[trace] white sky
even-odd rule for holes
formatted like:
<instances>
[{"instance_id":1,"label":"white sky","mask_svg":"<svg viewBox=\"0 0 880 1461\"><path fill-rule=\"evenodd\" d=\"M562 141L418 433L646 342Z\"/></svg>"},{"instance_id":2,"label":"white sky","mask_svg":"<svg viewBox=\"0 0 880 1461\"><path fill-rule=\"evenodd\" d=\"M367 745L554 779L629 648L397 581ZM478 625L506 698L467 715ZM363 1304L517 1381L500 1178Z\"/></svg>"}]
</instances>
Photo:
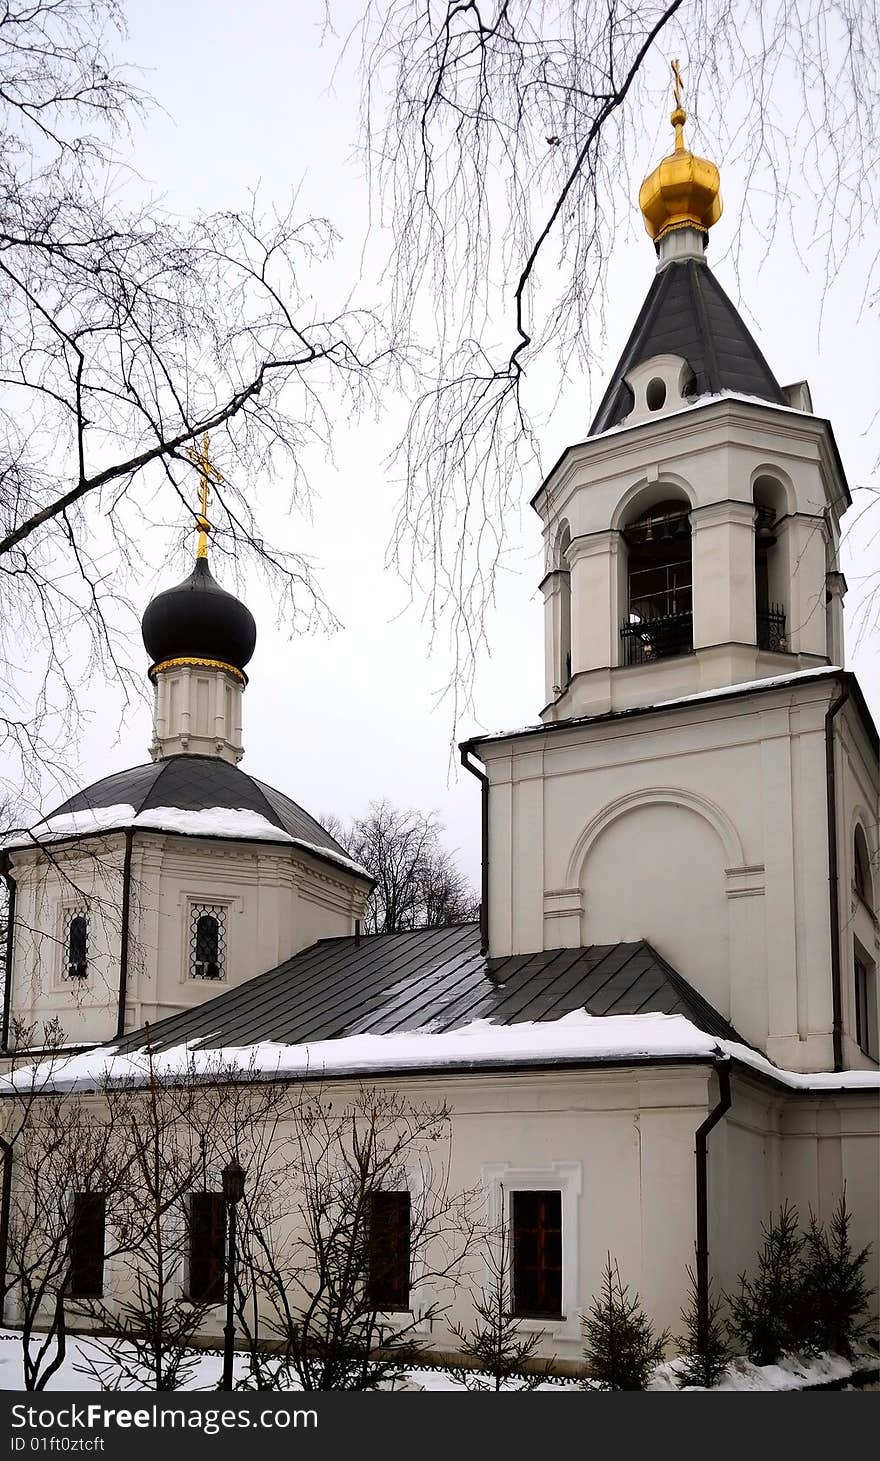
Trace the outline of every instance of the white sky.
<instances>
[{"instance_id":1,"label":"white sky","mask_svg":"<svg viewBox=\"0 0 880 1461\"><path fill-rule=\"evenodd\" d=\"M264 511L264 530L283 544L318 556L324 593L345 628L333 635L290 640L275 627L275 609L259 585L249 585L243 595L257 618L259 636L244 707L246 769L294 797L315 815L360 813L375 796L441 813L448 840L475 881L479 865L479 791L471 776L449 780L450 703L436 700L449 672L442 644L430 658L418 603L408 607L406 591L384 560L398 490L384 462L400 428L399 410L378 422L336 424L333 463L315 457L308 466L320 494L312 524ZM339 257L340 295L356 282L365 224L365 189L356 150L358 97L350 70L328 89L336 46L319 47L322 0L128 0L130 38L122 54L144 68L144 84L160 105L133 140L133 161L148 186L179 214L238 206L257 182L265 202L283 204L300 184L302 212L327 215L345 238ZM779 381L810 380L816 412L831 418L852 488L870 480L876 448L869 437L877 395L877 330L861 314L866 267L854 248L827 296L820 330L824 253L814 246L821 219L796 242L780 235L764 257L759 239L747 240L738 284L724 255L739 208L736 182L717 153L727 212L713 232L710 258L722 283L741 308ZM519 522L510 524L511 552L489 628L493 659L478 670L475 716L465 717L458 735L534 722L543 703L540 522L526 504ZM612 266L603 367L591 402L586 382L567 384L541 431L542 460L548 466L568 442L581 438L651 281L655 260L633 197L633 225L619 243ZM78 751L81 784L146 759L151 720L147 702L130 710L120 725L116 693L92 684L92 715ZM871 644L849 635L849 660L880 719L880 676ZM862 547L845 557L851 618L872 556L861 532ZM134 595L142 608L152 593L183 576L180 560L144 581ZM171 537L158 535L145 554L159 563ZM147 659L133 641L132 662Z\"/></svg>"}]
</instances>

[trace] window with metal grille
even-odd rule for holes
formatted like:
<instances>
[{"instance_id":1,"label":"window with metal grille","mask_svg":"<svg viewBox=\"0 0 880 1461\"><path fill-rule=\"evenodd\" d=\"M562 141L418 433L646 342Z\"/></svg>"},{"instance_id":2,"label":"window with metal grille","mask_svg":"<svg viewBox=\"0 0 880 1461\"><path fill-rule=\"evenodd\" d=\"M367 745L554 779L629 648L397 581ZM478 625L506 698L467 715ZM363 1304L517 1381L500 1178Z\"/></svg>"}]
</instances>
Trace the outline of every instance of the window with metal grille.
<instances>
[{"instance_id":1,"label":"window with metal grille","mask_svg":"<svg viewBox=\"0 0 880 1461\"><path fill-rule=\"evenodd\" d=\"M515 1191L511 1193L512 1269L513 1313L519 1317L558 1318L562 1316L562 1193L558 1190L544 1191Z\"/></svg>"},{"instance_id":2,"label":"window with metal grille","mask_svg":"<svg viewBox=\"0 0 880 1461\"><path fill-rule=\"evenodd\" d=\"M875 1061L878 1057L878 1040L875 977L875 970L856 950L854 957L856 1036L857 1043L863 1052Z\"/></svg>"},{"instance_id":3,"label":"window with metal grille","mask_svg":"<svg viewBox=\"0 0 880 1461\"><path fill-rule=\"evenodd\" d=\"M64 954L66 978L75 980L84 979L88 976L88 947L89 919L87 910L80 908L66 910L64 928Z\"/></svg>"},{"instance_id":4,"label":"window with metal grille","mask_svg":"<svg viewBox=\"0 0 880 1461\"><path fill-rule=\"evenodd\" d=\"M191 1193L188 1205L189 1232L188 1255L188 1297L193 1303L216 1304L222 1303L225 1295L226 1219L226 1207L222 1193Z\"/></svg>"},{"instance_id":5,"label":"window with metal grille","mask_svg":"<svg viewBox=\"0 0 880 1461\"><path fill-rule=\"evenodd\" d=\"M190 921L190 974L193 978L219 980L225 978L226 936L226 909L223 905L191 904Z\"/></svg>"},{"instance_id":6,"label":"window with metal grille","mask_svg":"<svg viewBox=\"0 0 880 1461\"><path fill-rule=\"evenodd\" d=\"M73 1199L73 1205L69 1244L70 1277L68 1291L71 1296L77 1298L101 1297L103 1289L106 1199L104 1193L75 1193Z\"/></svg>"},{"instance_id":7,"label":"window with metal grille","mask_svg":"<svg viewBox=\"0 0 880 1461\"><path fill-rule=\"evenodd\" d=\"M381 1191L370 1194L367 1210L367 1296L370 1307L379 1311L408 1310L410 1301L411 1200L409 1191L387 1192Z\"/></svg>"}]
</instances>

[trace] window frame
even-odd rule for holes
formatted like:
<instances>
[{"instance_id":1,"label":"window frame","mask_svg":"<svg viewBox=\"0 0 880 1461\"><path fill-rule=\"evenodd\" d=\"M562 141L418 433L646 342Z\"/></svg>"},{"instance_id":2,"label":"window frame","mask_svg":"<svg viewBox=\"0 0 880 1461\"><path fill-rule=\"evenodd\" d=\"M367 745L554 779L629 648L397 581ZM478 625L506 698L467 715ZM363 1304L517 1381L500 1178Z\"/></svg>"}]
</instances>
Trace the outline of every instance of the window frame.
<instances>
[{"instance_id":1,"label":"window frame","mask_svg":"<svg viewBox=\"0 0 880 1461\"><path fill-rule=\"evenodd\" d=\"M232 905L231 899L215 898L210 894L189 894L186 899L186 914L183 931L184 939L184 982L199 987L214 987L228 984L230 916ZM195 960L197 949L195 942L198 919L205 916L216 916L219 924L219 952L221 956L217 961L220 971L217 977L194 973L196 962L211 962Z\"/></svg>"},{"instance_id":2,"label":"window frame","mask_svg":"<svg viewBox=\"0 0 880 1461\"><path fill-rule=\"evenodd\" d=\"M563 1218L563 1195L560 1187L538 1189L518 1188L510 1193L510 1277L511 1313L515 1318L558 1322L564 1320L562 1260ZM538 1284L547 1282L547 1272L558 1273L558 1306L542 1308L539 1304L529 1305L520 1301L520 1290L526 1287L526 1272L534 1272ZM539 1249L543 1245L545 1255L550 1242L555 1247L554 1235L558 1234L559 1261L558 1266L538 1261L527 1264L519 1259L527 1232L535 1235ZM558 1225L543 1224L533 1221L526 1225L525 1199L532 1199L535 1208L545 1205L548 1199L555 1199L558 1204Z\"/></svg>"},{"instance_id":3,"label":"window frame","mask_svg":"<svg viewBox=\"0 0 880 1461\"><path fill-rule=\"evenodd\" d=\"M70 1198L68 1244L69 1279L65 1292L65 1298L76 1300L101 1298L104 1294L106 1263L106 1239L107 1205L106 1193L102 1191L74 1191ZM92 1259L95 1274L100 1274L93 1285L75 1286L76 1272L88 1268L89 1263L81 1260L78 1265L74 1253L78 1227L81 1233L84 1225L78 1211L79 1204L96 1202L100 1201L100 1244L101 1250L100 1263L96 1257Z\"/></svg>"},{"instance_id":4,"label":"window frame","mask_svg":"<svg viewBox=\"0 0 880 1461\"><path fill-rule=\"evenodd\" d=\"M409 1314L413 1312L412 1304L413 1280L412 1244L413 1200L409 1187L390 1189L379 1189L368 1194L368 1208L366 1218L366 1250L365 1279L368 1307L377 1313L388 1314ZM377 1199L396 1199L401 1207L405 1199L406 1223L405 1260L406 1266L405 1303L394 1303L388 1304L378 1301L372 1286L376 1283L376 1276L372 1271L375 1256L373 1227L374 1221L373 1206ZM394 1257L402 1266L403 1260L396 1252ZM385 1298L388 1294L380 1294L379 1299ZM395 1237L395 1248L399 1241ZM403 1230L401 1225L395 1231Z\"/></svg>"},{"instance_id":5,"label":"window frame","mask_svg":"<svg viewBox=\"0 0 880 1461\"><path fill-rule=\"evenodd\" d=\"M186 1239L183 1296L185 1300L195 1305L213 1308L222 1306L226 1300L228 1240L228 1211L222 1192L212 1191L189 1191L184 1198L184 1218ZM219 1271L201 1293L194 1295L192 1290L194 1241L199 1235L196 1230L193 1209L194 1201L211 1197L222 1213L222 1256L219 1266ZM219 1281L219 1294L214 1295Z\"/></svg>"},{"instance_id":6,"label":"window frame","mask_svg":"<svg viewBox=\"0 0 880 1461\"><path fill-rule=\"evenodd\" d=\"M496 1245L496 1257L500 1258L500 1232L503 1221L508 1233L508 1278L512 1289L512 1246L511 1193L523 1190L536 1191L559 1190L561 1195L562 1241L562 1314L557 1318L519 1318L518 1322L524 1332L541 1332L558 1341L581 1339L580 1308L580 1201L583 1183L582 1163L576 1162L555 1162L540 1168L518 1168L507 1162L485 1164L481 1172L482 1182L487 1194L487 1217Z\"/></svg>"},{"instance_id":7,"label":"window frame","mask_svg":"<svg viewBox=\"0 0 880 1461\"><path fill-rule=\"evenodd\" d=\"M854 1039L863 1055L875 1063L880 1063L878 1056L878 1021L876 975L876 967L858 943L854 940L853 955Z\"/></svg>"},{"instance_id":8,"label":"window frame","mask_svg":"<svg viewBox=\"0 0 880 1461\"><path fill-rule=\"evenodd\" d=\"M59 958L57 969L56 988L69 991L87 987L91 982L93 959L91 949L92 935L91 916L89 906L80 899L75 902L62 902L59 906L58 942ZM73 923L79 916L85 920L85 972L78 975L70 975L70 939Z\"/></svg>"}]
</instances>

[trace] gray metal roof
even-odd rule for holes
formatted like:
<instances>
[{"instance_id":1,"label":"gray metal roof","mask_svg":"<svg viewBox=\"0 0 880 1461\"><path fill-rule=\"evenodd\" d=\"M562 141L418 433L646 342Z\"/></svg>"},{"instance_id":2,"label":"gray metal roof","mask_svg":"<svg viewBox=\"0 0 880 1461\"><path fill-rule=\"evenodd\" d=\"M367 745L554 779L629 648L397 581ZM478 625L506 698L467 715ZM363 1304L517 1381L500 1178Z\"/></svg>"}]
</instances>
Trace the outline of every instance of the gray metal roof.
<instances>
[{"instance_id":1,"label":"gray metal roof","mask_svg":"<svg viewBox=\"0 0 880 1461\"><path fill-rule=\"evenodd\" d=\"M705 261L673 261L656 275L589 431L592 436L620 423L633 408L632 392L623 379L632 368L656 355L667 353L685 358L695 375L695 397L726 390L754 396L780 406L786 404L782 390L742 319Z\"/></svg>"},{"instance_id":2,"label":"gray metal roof","mask_svg":"<svg viewBox=\"0 0 880 1461\"><path fill-rule=\"evenodd\" d=\"M607 944L491 959L480 953L479 925L470 923L445 928L366 937L357 945L353 938L323 939L275 968L221 994L194 1009L170 1017L150 1027L151 1043L163 1050L187 1041L206 1048L250 1045L263 1041L296 1044L363 1033L382 1034L420 1029L449 1030L479 1018L502 1024L555 1019L579 1009L594 1015L654 1013L682 1014L710 1035L741 1041L740 1035L646 942ZM123 1050L144 1044L144 1031L135 1032L122 1042Z\"/></svg>"},{"instance_id":3,"label":"gray metal roof","mask_svg":"<svg viewBox=\"0 0 880 1461\"><path fill-rule=\"evenodd\" d=\"M216 808L251 810L293 837L344 856L345 852L321 824L285 794L253 778L239 768L216 757L192 755L177 755L111 775L80 791L51 813L51 817L105 807L131 804L135 814L156 807L195 811Z\"/></svg>"}]
</instances>

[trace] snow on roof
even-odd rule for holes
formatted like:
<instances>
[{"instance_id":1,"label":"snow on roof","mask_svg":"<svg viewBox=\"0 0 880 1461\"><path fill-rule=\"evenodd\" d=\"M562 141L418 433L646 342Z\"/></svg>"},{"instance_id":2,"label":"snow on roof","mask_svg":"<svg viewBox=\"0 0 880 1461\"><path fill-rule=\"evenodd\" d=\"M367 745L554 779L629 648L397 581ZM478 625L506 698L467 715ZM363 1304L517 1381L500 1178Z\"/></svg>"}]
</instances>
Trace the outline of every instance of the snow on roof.
<instances>
[{"instance_id":1,"label":"snow on roof","mask_svg":"<svg viewBox=\"0 0 880 1461\"><path fill-rule=\"evenodd\" d=\"M594 1016L578 1010L557 1020L498 1025L479 1019L452 1031L435 1033L428 1029L384 1035L363 1034L297 1045L264 1042L245 1047L206 1049L185 1044L152 1054L153 1069L158 1080L173 1081L176 1076L191 1078L333 1078L339 1076L388 1076L398 1072L465 1071L477 1068L603 1062L638 1063L657 1058L683 1061L733 1059L793 1090L880 1090L880 1072L802 1073L781 1070L751 1048L736 1042L711 1038L683 1016L657 1014ZM147 1083L149 1055L142 1049L122 1054L110 1046L15 1071L0 1081L0 1095L33 1088L54 1092L94 1090L107 1083Z\"/></svg>"},{"instance_id":2,"label":"snow on roof","mask_svg":"<svg viewBox=\"0 0 880 1461\"><path fill-rule=\"evenodd\" d=\"M136 814L132 804L121 803L53 816L37 824L25 834L16 831L0 841L0 848L25 847L102 832L139 828L179 833L191 836L216 837L274 842L299 847L366 877L371 876L359 863L331 849L293 836L252 809L217 807L193 810L174 807L154 807L145 809Z\"/></svg>"},{"instance_id":3,"label":"snow on roof","mask_svg":"<svg viewBox=\"0 0 880 1461\"><path fill-rule=\"evenodd\" d=\"M652 423L680 415L693 412L724 401L738 402L760 406L765 409L796 415L803 419L825 421L826 419L814 413L804 411L795 407L775 402L762 397L728 390L702 395L675 410L666 411L662 417L650 418ZM637 427L646 423L644 418L635 423L626 419L615 425L593 434L577 445L586 445Z\"/></svg>"},{"instance_id":4,"label":"snow on roof","mask_svg":"<svg viewBox=\"0 0 880 1461\"><path fill-rule=\"evenodd\" d=\"M722 686L668 699L596 714L568 718L554 722L532 724L516 729L477 735L472 738L474 744L507 739L523 734L539 732L629 716L635 712L642 713L757 691L784 688L789 685L816 679L828 678L843 673L841 666L825 665L773 676Z\"/></svg>"}]
</instances>

